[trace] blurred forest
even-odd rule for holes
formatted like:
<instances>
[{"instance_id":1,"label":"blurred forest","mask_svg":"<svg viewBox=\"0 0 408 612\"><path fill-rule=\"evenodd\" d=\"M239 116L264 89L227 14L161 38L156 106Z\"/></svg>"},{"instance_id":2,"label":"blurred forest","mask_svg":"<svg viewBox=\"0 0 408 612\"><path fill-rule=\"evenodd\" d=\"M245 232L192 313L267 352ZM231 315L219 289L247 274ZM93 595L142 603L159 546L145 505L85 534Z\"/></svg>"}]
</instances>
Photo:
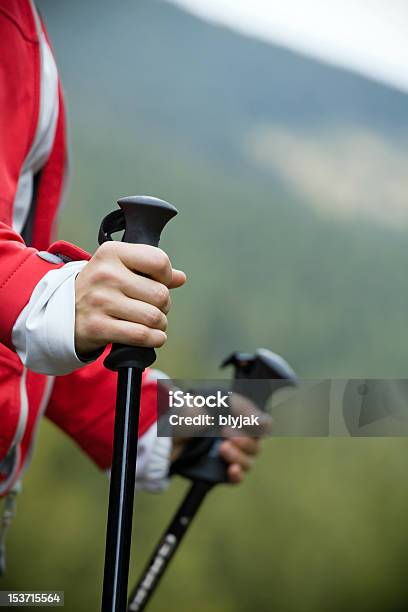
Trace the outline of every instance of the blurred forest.
<instances>
[{"instance_id":1,"label":"blurred forest","mask_svg":"<svg viewBox=\"0 0 408 612\"><path fill-rule=\"evenodd\" d=\"M66 91L72 148L72 182L59 236L94 251L99 223L120 196L144 192L170 200L181 213L166 231L163 246L189 277L188 285L174 296L168 345L161 351L156 365L176 378L217 377L219 364L229 352L265 346L285 356L301 376L406 377L408 342L407 207L408 97L377 83L201 21L162 1L38 1L48 26ZM408 442L403 439L279 439L268 439L255 470L243 487L213 491L151 605L151 611L244 612L248 610L290 612L389 612L408 609L405 567L408 551L407 510ZM1 588L65 590L66 610L98 610L101 591L108 481L62 434L45 422L9 540L9 568ZM163 496L137 494L131 578L132 583L187 485L176 480Z\"/></svg>"}]
</instances>

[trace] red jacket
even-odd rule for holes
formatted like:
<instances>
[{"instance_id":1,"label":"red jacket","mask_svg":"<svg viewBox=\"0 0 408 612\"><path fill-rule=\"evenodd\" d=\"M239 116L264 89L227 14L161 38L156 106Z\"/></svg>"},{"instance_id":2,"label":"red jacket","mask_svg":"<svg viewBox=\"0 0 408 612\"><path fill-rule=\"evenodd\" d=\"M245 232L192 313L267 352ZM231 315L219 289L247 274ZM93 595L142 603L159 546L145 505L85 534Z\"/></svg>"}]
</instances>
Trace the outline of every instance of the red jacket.
<instances>
[{"instance_id":1,"label":"red jacket","mask_svg":"<svg viewBox=\"0 0 408 612\"><path fill-rule=\"evenodd\" d=\"M89 259L89 254L63 241L50 246L63 187L66 162L65 120L61 87L59 87L59 110L55 135L50 156L39 174L35 192L30 230L30 246L12 229L13 209L20 172L35 135L38 121L40 100L40 61L39 42L36 21L29 0L0 0L0 467L0 495L5 493L17 479L27 461L39 418L43 413L74 439L85 452L102 468L110 467L112 450L115 394L115 374L103 368L103 358L69 375L53 378L27 371L14 350L11 339L13 326L39 280L50 270L64 265L49 263L37 255L38 250L47 250L53 253L61 253L73 260ZM154 382L149 382L145 373L141 413L140 436L156 419L156 391Z\"/></svg>"}]
</instances>

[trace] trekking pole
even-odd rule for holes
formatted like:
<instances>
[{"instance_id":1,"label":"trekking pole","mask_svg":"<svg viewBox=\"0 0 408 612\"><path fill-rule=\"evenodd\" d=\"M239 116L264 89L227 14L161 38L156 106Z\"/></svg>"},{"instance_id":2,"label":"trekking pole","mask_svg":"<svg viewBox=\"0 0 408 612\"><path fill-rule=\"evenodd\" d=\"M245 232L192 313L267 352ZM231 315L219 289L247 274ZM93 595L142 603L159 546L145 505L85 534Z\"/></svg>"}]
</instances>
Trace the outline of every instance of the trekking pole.
<instances>
[{"instance_id":1,"label":"trekking pole","mask_svg":"<svg viewBox=\"0 0 408 612\"><path fill-rule=\"evenodd\" d=\"M157 545L129 599L128 612L140 612L145 609L183 538L197 513L207 494L215 485L228 482L227 465L219 456L219 447L223 438L192 438L182 455L173 463L170 473L180 475L192 481L192 485L185 496L174 517ZM259 349L255 354L235 353L225 360L221 367L232 365L235 369L233 390L251 399L261 411L265 411L267 403L272 393L281 387L297 385L297 377L291 367L279 356L265 349Z\"/></svg>"},{"instance_id":2,"label":"trekking pole","mask_svg":"<svg viewBox=\"0 0 408 612\"><path fill-rule=\"evenodd\" d=\"M156 360L154 348L124 346L114 344L104 364L108 368L118 372L112 467L110 486L106 541L102 605L102 612L125 612L126 608L135 481L142 372ZM118 203L120 209L109 214L102 222L98 239L100 244L108 240L112 240L112 233L125 230L121 241L136 244L146 244L158 247L161 232L168 221L177 214L176 208L167 202L147 196L135 196L121 199Z\"/></svg>"}]
</instances>

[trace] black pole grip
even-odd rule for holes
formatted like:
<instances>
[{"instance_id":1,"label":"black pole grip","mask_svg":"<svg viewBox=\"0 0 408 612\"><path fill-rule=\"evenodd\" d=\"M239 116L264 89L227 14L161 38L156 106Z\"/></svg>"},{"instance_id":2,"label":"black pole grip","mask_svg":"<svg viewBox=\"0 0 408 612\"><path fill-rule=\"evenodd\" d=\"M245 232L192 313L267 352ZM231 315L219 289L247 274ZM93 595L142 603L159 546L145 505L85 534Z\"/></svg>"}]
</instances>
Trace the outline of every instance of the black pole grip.
<instances>
[{"instance_id":1,"label":"black pole grip","mask_svg":"<svg viewBox=\"0 0 408 612\"><path fill-rule=\"evenodd\" d=\"M166 224L178 213L177 209L171 204L163 200L148 196L130 196L118 200L119 210L112 212L103 219L99 232L98 239L99 244L112 239L112 234L123 230L122 242L135 244L145 244L157 247L159 244L161 233ZM151 365L157 357L153 348L129 346L114 344L110 353L105 360L104 365L111 370L117 370L123 367L135 367L142 370Z\"/></svg>"},{"instance_id":2,"label":"black pole grip","mask_svg":"<svg viewBox=\"0 0 408 612\"><path fill-rule=\"evenodd\" d=\"M275 392L281 388L289 386L296 386L298 382L297 375L289 364L279 355L267 349L259 348L252 354L241 352L235 352L223 361L221 368L229 366L233 366L234 370L234 376L233 391L250 399L260 410L265 411L268 402L270 398ZM256 381L256 383L250 383L247 381Z\"/></svg>"},{"instance_id":3,"label":"black pole grip","mask_svg":"<svg viewBox=\"0 0 408 612\"><path fill-rule=\"evenodd\" d=\"M190 440L186 446L180 457L173 462L170 469L170 475L180 475L194 482L202 481L212 485L228 482L227 465L219 456L219 446L223 438L215 437L195 437Z\"/></svg>"}]
</instances>

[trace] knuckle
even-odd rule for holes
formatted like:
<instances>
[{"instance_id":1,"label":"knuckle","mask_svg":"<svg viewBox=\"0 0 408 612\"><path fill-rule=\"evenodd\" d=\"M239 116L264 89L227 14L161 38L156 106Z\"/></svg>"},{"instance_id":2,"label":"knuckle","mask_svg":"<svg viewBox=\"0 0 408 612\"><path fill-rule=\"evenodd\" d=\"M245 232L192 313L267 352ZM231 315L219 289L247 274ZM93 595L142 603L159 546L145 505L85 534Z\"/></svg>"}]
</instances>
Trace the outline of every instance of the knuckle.
<instances>
[{"instance_id":1,"label":"knuckle","mask_svg":"<svg viewBox=\"0 0 408 612\"><path fill-rule=\"evenodd\" d=\"M162 323L163 317L164 316L158 308L151 307L146 314L146 318L148 326L154 328L158 326Z\"/></svg>"},{"instance_id":2,"label":"knuckle","mask_svg":"<svg viewBox=\"0 0 408 612\"><path fill-rule=\"evenodd\" d=\"M116 256L117 246L115 242L116 241L108 240L107 241L101 244L98 248L94 256L95 257L99 259L101 258L103 259L107 257L110 258L115 254Z\"/></svg>"},{"instance_id":3,"label":"knuckle","mask_svg":"<svg viewBox=\"0 0 408 612\"><path fill-rule=\"evenodd\" d=\"M157 249L154 255L154 266L157 270L157 271L161 273L165 273L169 270L170 266L170 262L169 258L166 253L162 250L158 248Z\"/></svg>"},{"instance_id":4,"label":"knuckle","mask_svg":"<svg viewBox=\"0 0 408 612\"><path fill-rule=\"evenodd\" d=\"M114 271L112 267L106 264L102 264L97 266L92 275L92 279L95 284L107 284L111 283L115 280L116 276Z\"/></svg>"},{"instance_id":5,"label":"knuckle","mask_svg":"<svg viewBox=\"0 0 408 612\"><path fill-rule=\"evenodd\" d=\"M88 304L94 308L100 308L106 305L107 300L106 299L106 295L103 291L99 290L95 290L91 291L88 297Z\"/></svg>"},{"instance_id":6,"label":"knuckle","mask_svg":"<svg viewBox=\"0 0 408 612\"><path fill-rule=\"evenodd\" d=\"M168 314L171 308L171 298L169 290L168 291L168 298L165 304L163 305L162 310L165 314Z\"/></svg>"},{"instance_id":7,"label":"knuckle","mask_svg":"<svg viewBox=\"0 0 408 612\"><path fill-rule=\"evenodd\" d=\"M168 304L169 300L169 292L168 288L164 285L160 284L155 290L155 295L154 297L156 305L161 309L165 307Z\"/></svg>"}]
</instances>

